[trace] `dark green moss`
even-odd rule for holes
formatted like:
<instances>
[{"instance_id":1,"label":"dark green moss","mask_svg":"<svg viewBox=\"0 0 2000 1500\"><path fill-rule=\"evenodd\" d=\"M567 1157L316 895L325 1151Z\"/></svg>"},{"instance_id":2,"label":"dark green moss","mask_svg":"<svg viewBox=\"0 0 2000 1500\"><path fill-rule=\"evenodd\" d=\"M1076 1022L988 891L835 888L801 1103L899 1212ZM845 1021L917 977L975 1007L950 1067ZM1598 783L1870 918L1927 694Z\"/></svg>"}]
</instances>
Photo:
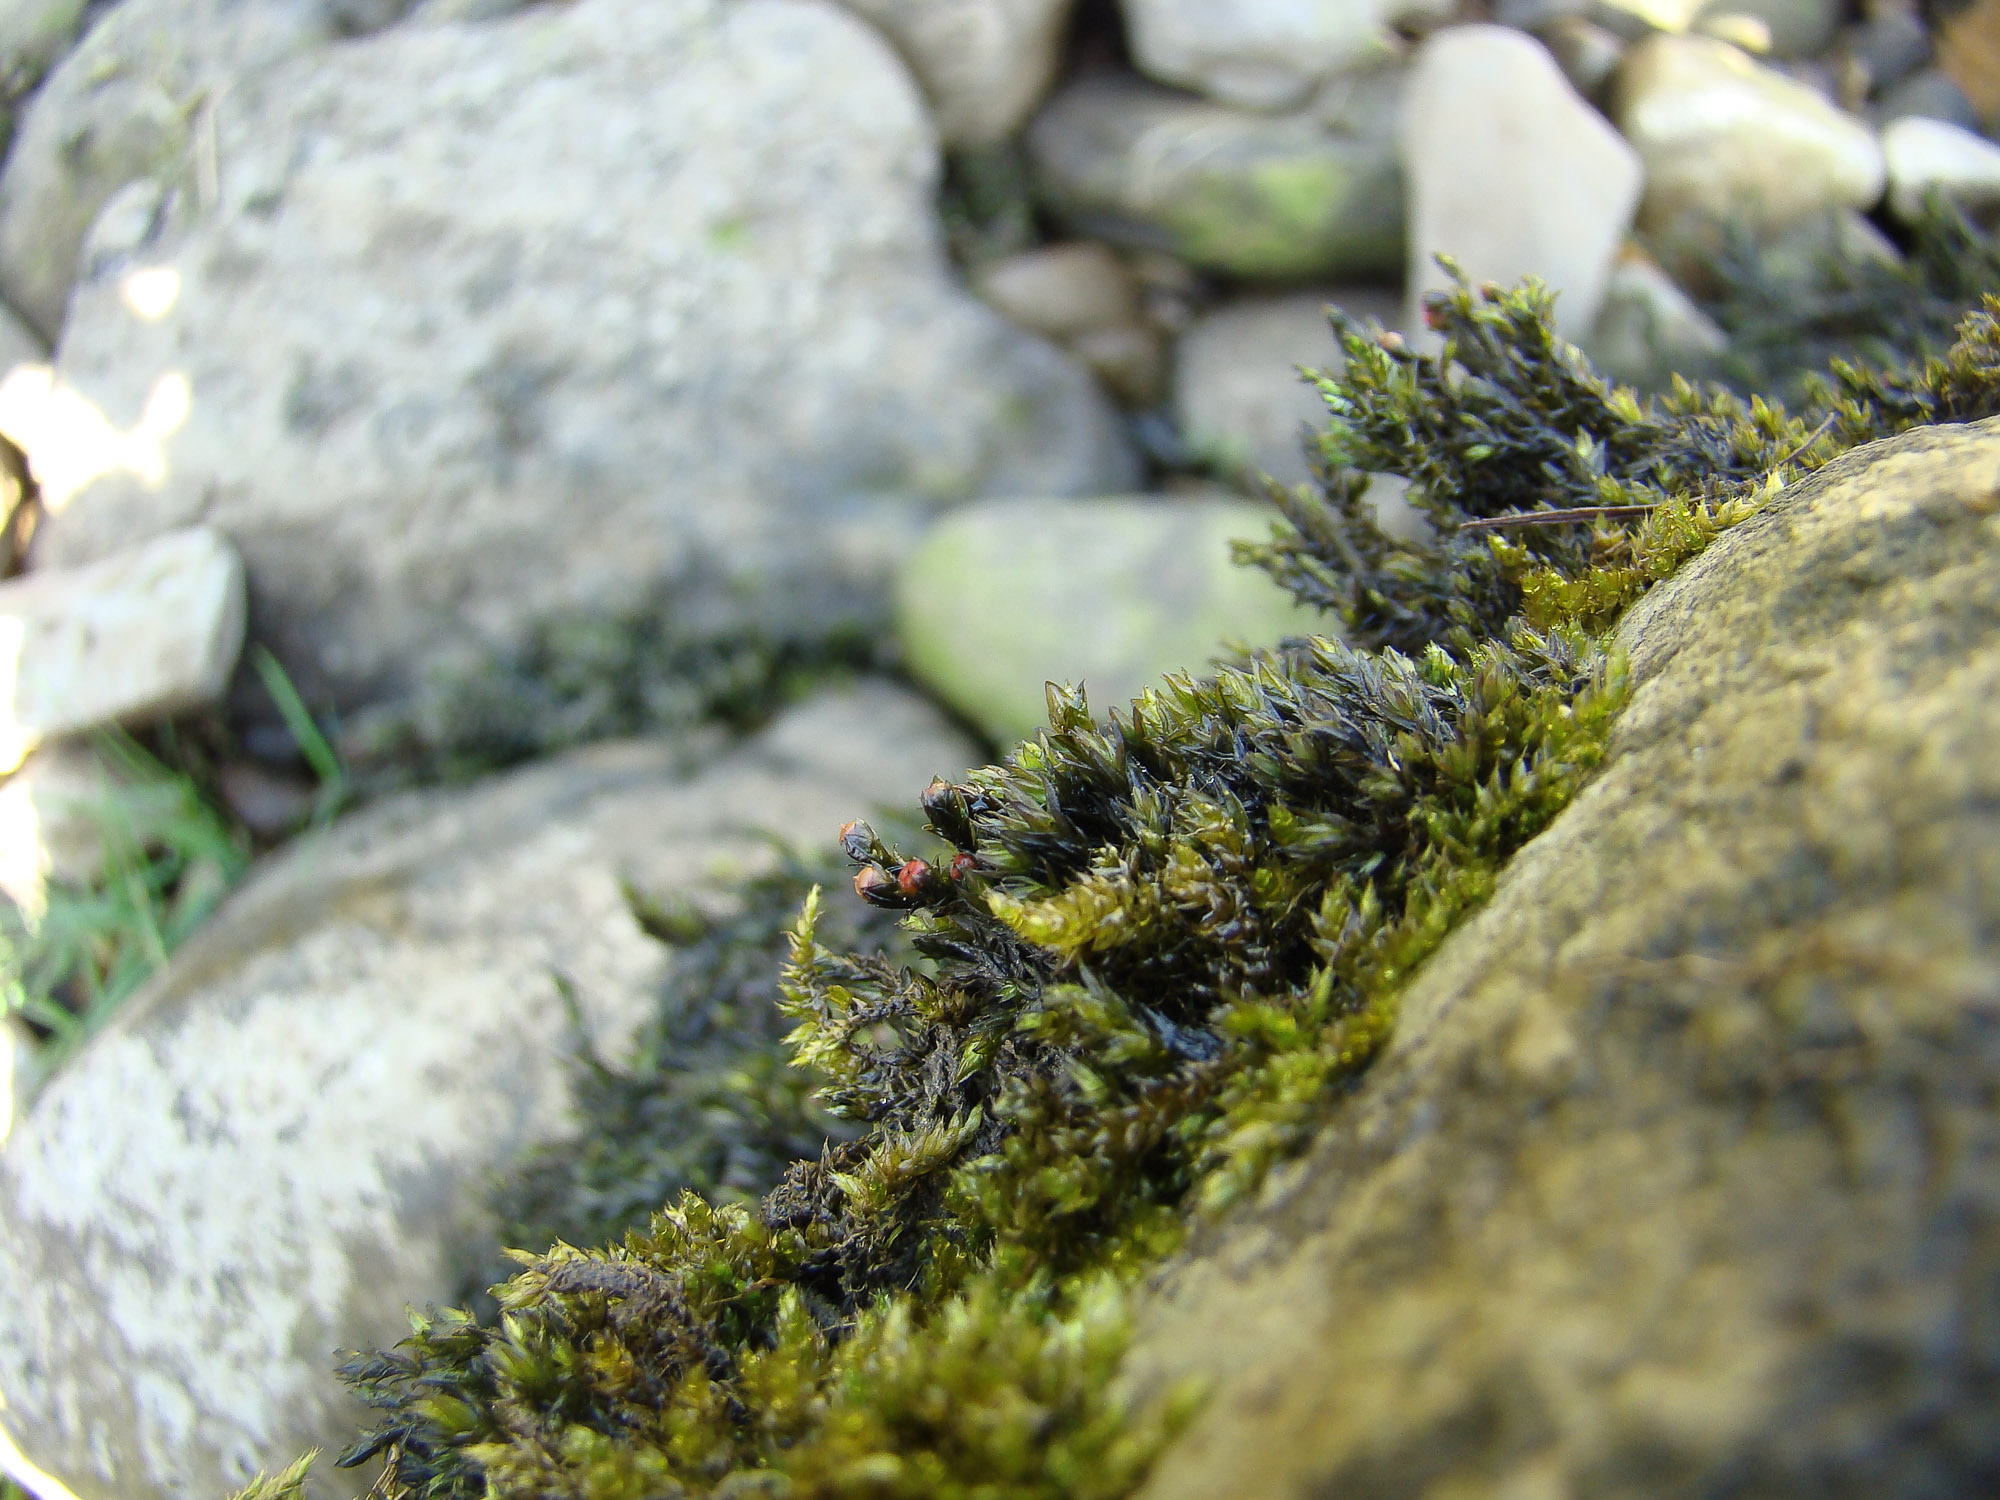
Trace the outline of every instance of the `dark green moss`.
<instances>
[{"instance_id":1,"label":"dark green moss","mask_svg":"<svg viewBox=\"0 0 2000 1500\"><path fill-rule=\"evenodd\" d=\"M1176 677L1101 722L1077 693L1051 689L1048 727L999 765L924 794L923 811L950 855L913 859L857 823L842 838L865 902L902 913L906 959L851 949L817 891L807 900L775 999L793 1061L820 1081L823 1105L858 1131L794 1163L756 1204L688 1194L616 1244L522 1255L493 1320L433 1312L399 1350L356 1357L344 1374L382 1419L342 1462L382 1461L383 1496L711 1496L1110 1497L1128 1493L1186 1410L1184 1394L1142 1411L1117 1394L1128 1288L1177 1243L1189 1211L1224 1207L1308 1136L1389 1035L1407 978L1592 771L1625 694L1605 633L1623 606L1809 466L1914 411L1974 410L1996 397L1983 321L1936 368L1840 380L1824 430L1774 407L1689 388L1650 408L1607 386L1548 331L1546 294L1459 288L1432 307L1446 347L1437 359L1345 329L1349 375L1325 386L1333 418L1323 493L1280 497L1291 523L1253 556L1308 600L1336 610L1354 643L1305 639L1194 681ZM1438 531L1430 544L1393 544L1368 520L1347 465L1407 474ZM1462 531L1466 519L1615 504L1648 507L1631 521L1495 532Z\"/></svg>"},{"instance_id":2,"label":"dark green moss","mask_svg":"<svg viewBox=\"0 0 2000 1500\"><path fill-rule=\"evenodd\" d=\"M815 682L871 664L874 646L862 631L838 633L816 640L774 638L753 628L715 634L686 627L665 600L623 613L578 612L542 622L521 649L480 669L433 681L411 706L384 714L344 735L342 749L371 789L401 780L460 780L595 740L714 724L740 732L754 727Z\"/></svg>"}]
</instances>

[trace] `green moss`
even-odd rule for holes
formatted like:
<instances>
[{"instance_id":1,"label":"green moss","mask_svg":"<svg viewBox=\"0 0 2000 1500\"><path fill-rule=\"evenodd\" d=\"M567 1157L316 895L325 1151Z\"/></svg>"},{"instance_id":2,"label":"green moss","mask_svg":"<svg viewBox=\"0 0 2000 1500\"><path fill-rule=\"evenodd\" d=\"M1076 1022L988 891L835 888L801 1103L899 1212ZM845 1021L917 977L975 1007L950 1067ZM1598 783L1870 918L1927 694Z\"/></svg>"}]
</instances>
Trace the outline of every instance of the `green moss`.
<instances>
[{"instance_id":1,"label":"green moss","mask_svg":"<svg viewBox=\"0 0 2000 1500\"><path fill-rule=\"evenodd\" d=\"M1937 366L1874 377L1840 374L1823 426L1719 391L1682 390L1653 408L1607 386L1549 332L1547 294L1459 288L1432 305L1446 345L1435 360L1347 328L1348 377L1324 385L1332 415L1322 492L1279 496L1290 522L1250 557L1337 618L1351 640L1302 639L1197 680L1174 677L1101 722L1078 693L1051 688L1047 729L962 785L932 784L921 806L947 854L915 859L857 823L842 838L868 905L903 914L904 957L854 950L815 890L797 923L776 998L792 1060L820 1081L819 1102L856 1132L794 1162L757 1202L688 1194L613 1245L522 1254L495 1318L427 1313L399 1349L356 1357L344 1374L382 1419L341 1461L383 1460L378 1492L391 1497L711 1495L1053 1497L1126 1495L1188 1411L1189 1392L1136 1409L1115 1382L1133 1285L1178 1243L1190 1213L1222 1209L1308 1137L1390 1035L1402 987L1522 846L1555 817L1600 760L1626 688L1605 634L1626 602L1830 452L1916 413L1982 410L1999 398L1985 314ZM1391 542L1358 504L1358 467L1407 474L1438 531L1429 544ZM1464 521L1583 505L1650 505L1638 523L1463 531Z\"/></svg>"}]
</instances>

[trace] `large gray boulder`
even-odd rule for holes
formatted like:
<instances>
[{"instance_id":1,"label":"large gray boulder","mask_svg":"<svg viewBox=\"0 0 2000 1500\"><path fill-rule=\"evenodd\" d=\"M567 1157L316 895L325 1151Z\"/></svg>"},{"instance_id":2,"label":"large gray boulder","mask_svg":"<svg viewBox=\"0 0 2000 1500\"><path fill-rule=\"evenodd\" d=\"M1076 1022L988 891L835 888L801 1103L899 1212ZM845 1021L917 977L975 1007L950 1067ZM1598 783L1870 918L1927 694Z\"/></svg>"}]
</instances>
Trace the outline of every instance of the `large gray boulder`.
<instances>
[{"instance_id":1,"label":"large gray boulder","mask_svg":"<svg viewBox=\"0 0 2000 1500\"><path fill-rule=\"evenodd\" d=\"M2000 800L2000 421L1917 432L1855 453L1774 503L1636 606L1618 633L1635 689L1602 769L1551 829L1516 856L1487 906L1415 976L1390 1051L1342 1103L1314 1150L1233 1220L1201 1235L1149 1301L1128 1375L1144 1390L1190 1375L1209 1382L1209 1400L1142 1489L1145 1500L1310 1496L1937 1497L1995 1493L2000 1477Z\"/></svg>"},{"instance_id":2,"label":"large gray boulder","mask_svg":"<svg viewBox=\"0 0 2000 1500\"><path fill-rule=\"evenodd\" d=\"M59 332L84 239L97 212L127 182L158 177L200 188L190 148L208 129L208 112L240 77L285 58L320 47L346 32L395 18L404 0L121 0L102 15L24 109L0 179L0 293L54 342ZM64 19L62 8L35 0L25 9L49 13L38 25L21 19L22 49L53 63ZM70 5L69 26L80 17L82 6Z\"/></svg>"},{"instance_id":3,"label":"large gray boulder","mask_svg":"<svg viewBox=\"0 0 2000 1500\"><path fill-rule=\"evenodd\" d=\"M191 195L107 208L61 342L46 445L17 432L32 461L69 467L34 562L70 564L200 516L239 545L249 570L253 633L270 640L307 695L346 708L390 697L518 644L541 619L578 610L631 611L670 595L677 620L695 633L757 625L776 635L806 635L880 615L881 580L933 509L978 495L1091 491L1131 477L1122 437L1085 371L967 296L952 279L931 205L939 155L921 99L889 47L846 11L800 0L583 0L480 25L398 28L241 77L212 110L217 200L203 211ZM79 395L115 434L148 434L151 473L111 458L79 472L63 420Z\"/></svg>"},{"instance_id":4,"label":"large gray boulder","mask_svg":"<svg viewBox=\"0 0 2000 1500\"><path fill-rule=\"evenodd\" d=\"M484 1206L489 1176L568 1128L566 983L608 1055L648 1010L668 954L640 932L621 890L627 881L657 900L698 900L771 856L755 829L814 845L884 801L905 807L932 775L961 772L971 751L927 704L875 684L803 704L733 751L644 742L601 745L466 790L410 793L292 848L264 868L18 1119L0 1162L0 1386L6 1426L28 1455L88 1500L217 1499L310 1446L342 1444L360 1413L330 1374L335 1347L385 1347L404 1335L403 1304L457 1299L464 1278L489 1258L496 1230Z\"/></svg>"}]
</instances>

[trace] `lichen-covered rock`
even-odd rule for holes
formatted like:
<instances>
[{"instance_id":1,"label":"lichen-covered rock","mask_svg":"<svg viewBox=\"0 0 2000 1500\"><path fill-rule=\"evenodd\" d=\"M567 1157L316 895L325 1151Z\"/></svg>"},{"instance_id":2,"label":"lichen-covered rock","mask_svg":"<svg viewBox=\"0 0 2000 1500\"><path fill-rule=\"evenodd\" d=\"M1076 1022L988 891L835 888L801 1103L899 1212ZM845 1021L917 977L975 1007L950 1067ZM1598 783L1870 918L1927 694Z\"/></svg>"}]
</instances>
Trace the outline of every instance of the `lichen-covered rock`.
<instances>
[{"instance_id":1,"label":"lichen-covered rock","mask_svg":"<svg viewBox=\"0 0 2000 1500\"><path fill-rule=\"evenodd\" d=\"M416 691L435 673L504 655L557 614L640 611L664 597L691 632L759 627L790 640L881 617L888 567L938 506L986 493L1079 493L1130 479L1123 439L1085 371L963 294L945 262L933 209L936 141L909 76L878 35L845 11L796 0L585 0L476 26L395 29L243 78L215 107L220 199L190 225L172 210L79 288L57 358L59 386L100 416L107 453L67 480L36 543L36 565L75 561L200 515L238 543L251 575L253 622L311 698L350 708ZM117 457L168 379L188 397L158 436L158 473L135 476ZM74 441L17 432L36 465L77 465Z\"/></svg>"},{"instance_id":2,"label":"lichen-covered rock","mask_svg":"<svg viewBox=\"0 0 2000 1500\"><path fill-rule=\"evenodd\" d=\"M1136 66L1159 82L1193 88L1227 104L1259 111L1300 106L1324 80L1394 52L1390 23L1422 12L1437 13L1443 7L1418 0L1163 0L1121 0L1130 44Z\"/></svg>"},{"instance_id":3,"label":"lichen-covered rock","mask_svg":"<svg viewBox=\"0 0 2000 1500\"><path fill-rule=\"evenodd\" d=\"M1873 131L1808 87L1754 61L1739 49L1710 37L1661 35L1650 38L1628 53L1616 86L1612 115L1643 161L1646 179L1639 220L1647 230L1669 237L1700 238L1724 222L1736 220L1761 233L1775 232L1829 211L1872 208L1886 180L1881 149Z\"/></svg>"},{"instance_id":4,"label":"lichen-covered rock","mask_svg":"<svg viewBox=\"0 0 2000 1500\"><path fill-rule=\"evenodd\" d=\"M1449 284L1434 258L1440 251L1453 256L1471 281L1511 284L1532 274L1557 290L1556 327L1572 340L1590 328L1599 309L1614 253L1632 221L1642 183L1638 156L1574 90L1544 46L1504 27L1479 25L1447 29L1423 45L1413 66L1402 117L1401 154L1409 197L1408 327L1420 330L1422 297Z\"/></svg>"},{"instance_id":5,"label":"lichen-covered rock","mask_svg":"<svg viewBox=\"0 0 2000 1500\"><path fill-rule=\"evenodd\" d=\"M1113 75L1085 78L1059 91L1030 126L1028 140L1041 193L1060 218L1078 233L1140 248L1167 250L1197 267L1249 278L1270 279L1388 273L1401 267L1403 199L1393 140L1393 107L1376 111L1372 127L1334 129L1311 111L1272 116L1242 112Z\"/></svg>"},{"instance_id":6,"label":"lichen-covered rock","mask_svg":"<svg viewBox=\"0 0 2000 1500\"><path fill-rule=\"evenodd\" d=\"M966 764L969 750L924 703L874 684L804 703L735 751L641 742L602 745L463 791L414 793L364 813L268 864L18 1119L0 1166L0 1265L11 1290L0 1313L0 1385L8 1428L28 1454L89 1500L221 1496L312 1444L338 1444L356 1414L331 1374L333 1349L399 1338L405 1303L454 1300L492 1251L487 1176L568 1127L564 987L609 1055L649 1009L666 951L642 935L620 886L628 881L658 900L692 899L769 857L754 829L816 845L844 818Z\"/></svg>"},{"instance_id":7,"label":"lichen-covered rock","mask_svg":"<svg viewBox=\"0 0 2000 1500\"><path fill-rule=\"evenodd\" d=\"M940 135L948 146L978 146L1002 139L1019 129L1054 79L1072 0L840 0L843 5L877 25L908 60L931 103Z\"/></svg>"},{"instance_id":8,"label":"lichen-covered rock","mask_svg":"<svg viewBox=\"0 0 2000 1500\"><path fill-rule=\"evenodd\" d=\"M1083 686L1098 714L1120 708L1168 671L1206 672L1227 641L1259 647L1325 627L1317 614L1299 608L1267 578L1231 563L1232 538L1261 538L1269 529L1268 511L1234 499L1132 499L995 501L968 509L938 524L906 565L897 585L900 633L911 670L923 683L1003 745L1023 738L1045 723L1047 682Z\"/></svg>"},{"instance_id":9,"label":"lichen-covered rock","mask_svg":"<svg viewBox=\"0 0 2000 1500\"><path fill-rule=\"evenodd\" d=\"M1635 688L1601 771L1552 828L1515 858L1486 909L1432 959L1405 997L1396 1039L1305 1160L1276 1178L1258 1205L1198 1240L1153 1297L1128 1374L1142 1387L1192 1375L1212 1382L1208 1403L1141 1492L1149 1500L1215 1496L1547 1494L1859 1497L1989 1493L2000 1480L2000 1301L2000 1028L1993 999L2000 980L2000 421L1914 432L1853 453L1730 534L1635 607L1618 632Z\"/></svg>"}]
</instances>

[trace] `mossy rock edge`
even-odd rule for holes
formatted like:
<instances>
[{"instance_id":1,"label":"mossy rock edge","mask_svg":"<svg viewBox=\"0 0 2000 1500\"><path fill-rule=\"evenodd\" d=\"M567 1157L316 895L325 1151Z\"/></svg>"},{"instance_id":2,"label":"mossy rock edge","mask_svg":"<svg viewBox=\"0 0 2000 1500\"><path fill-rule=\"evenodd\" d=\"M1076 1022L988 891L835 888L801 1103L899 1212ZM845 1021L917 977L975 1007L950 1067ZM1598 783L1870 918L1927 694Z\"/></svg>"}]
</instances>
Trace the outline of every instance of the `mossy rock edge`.
<instances>
[{"instance_id":1,"label":"mossy rock edge","mask_svg":"<svg viewBox=\"0 0 2000 1500\"><path fill-rule=\"evenodd\" d=\"M1855 1496L1993 1493L2000 1470L2000 1023L2000 420L1910 432L1849 454L1730 534L1635 607L1616 636L1630 660L1633 695L1595 781L1509 868L1488 904L1434 958L1406 996L1396 1041L1311 1151L1250 1211L1198 1239L1144 1305L1126 1376L1141 1390L1195 1377L1212 1389L1204 1413L1156 1465L1143 1497L1504 1494Z\"/></svg>"}]
</instances>

